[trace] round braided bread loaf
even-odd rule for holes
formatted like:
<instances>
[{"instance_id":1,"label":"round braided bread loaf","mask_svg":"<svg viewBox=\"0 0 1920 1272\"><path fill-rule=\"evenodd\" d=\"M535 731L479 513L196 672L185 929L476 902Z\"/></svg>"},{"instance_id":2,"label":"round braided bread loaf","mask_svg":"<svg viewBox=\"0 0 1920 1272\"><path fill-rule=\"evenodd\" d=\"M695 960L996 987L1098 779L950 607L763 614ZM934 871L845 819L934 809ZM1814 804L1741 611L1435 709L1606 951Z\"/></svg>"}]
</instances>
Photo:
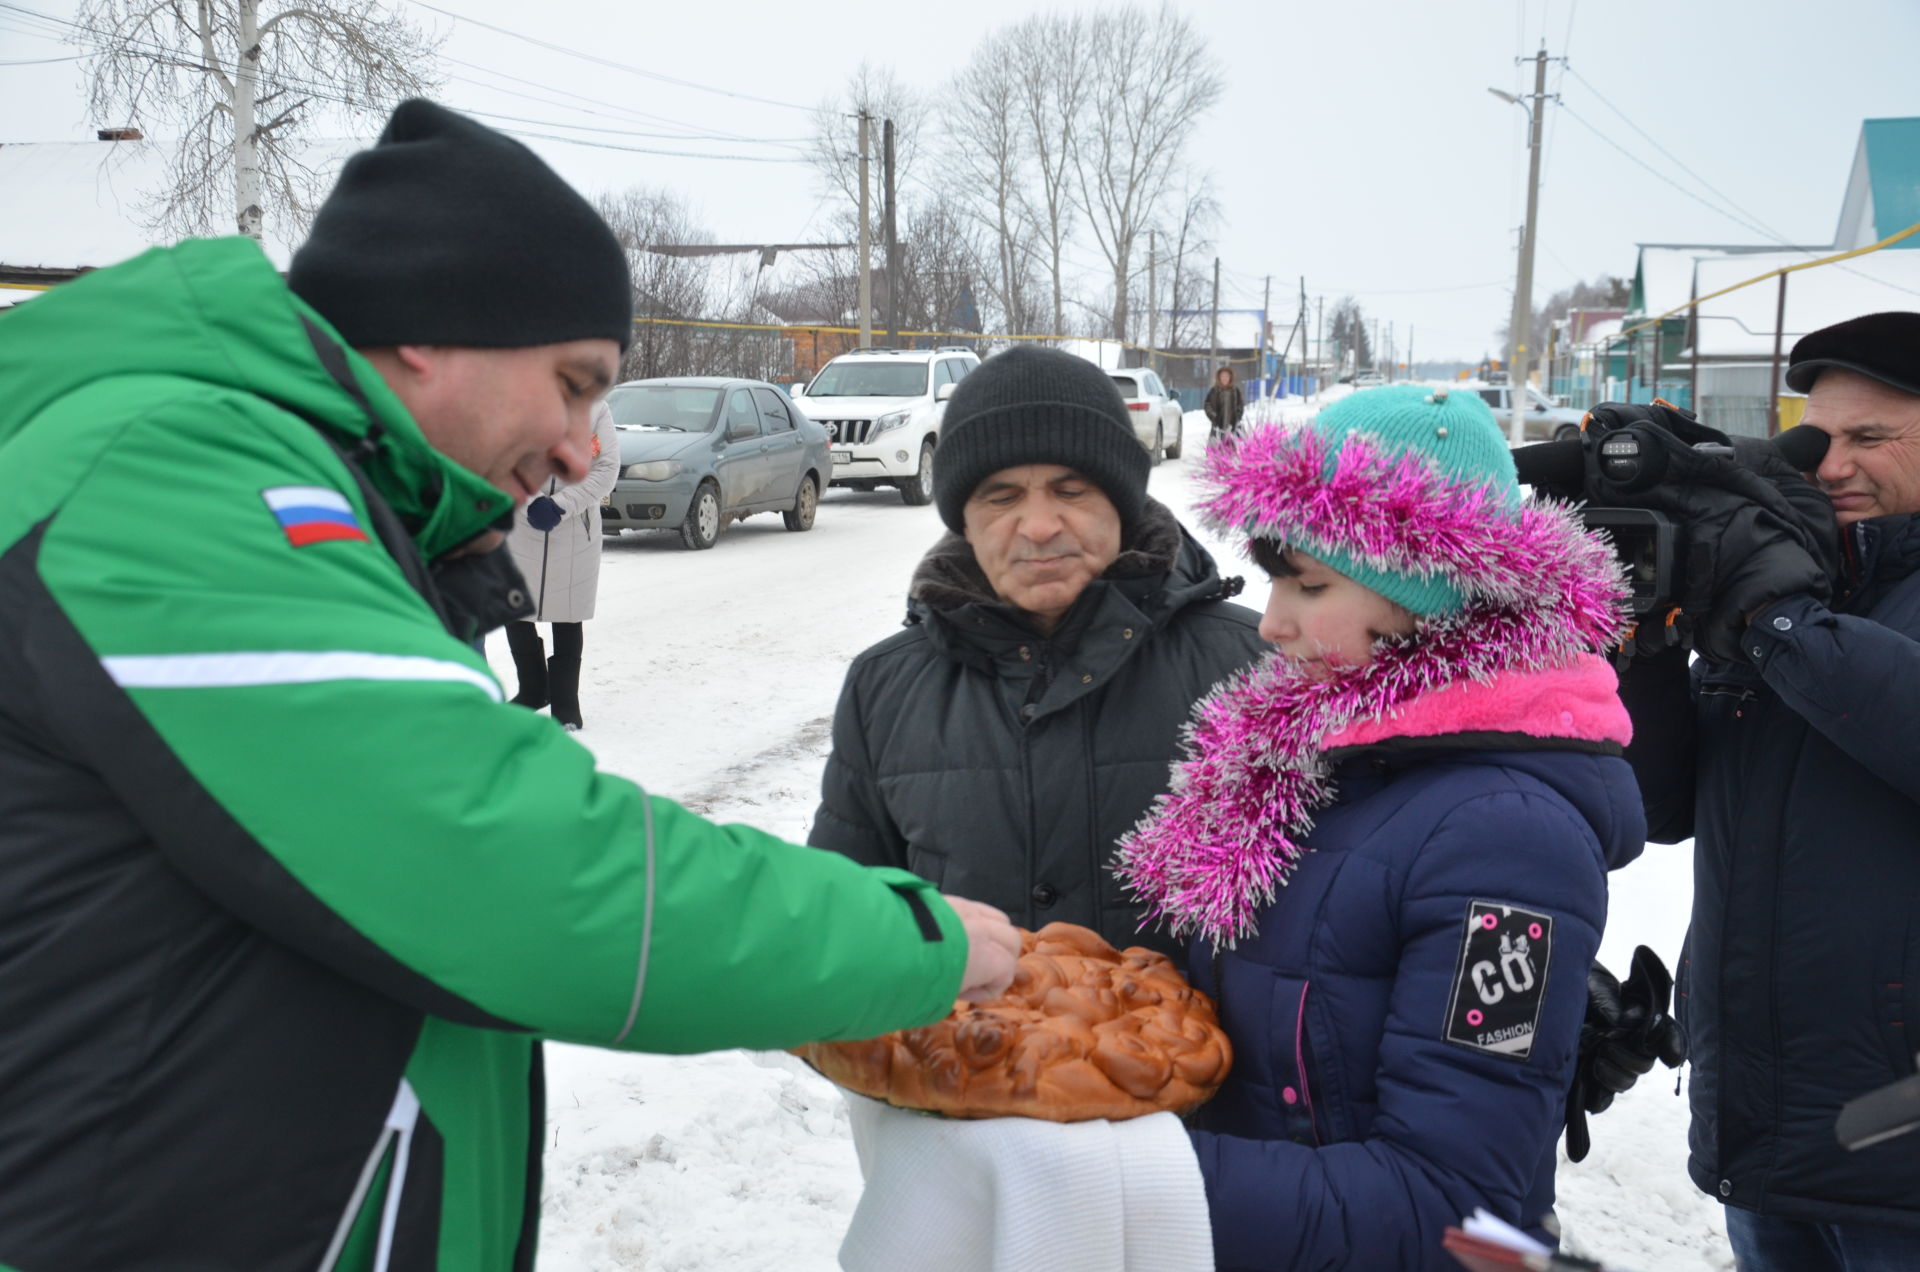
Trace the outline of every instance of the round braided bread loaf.
<instances>
[{"instance_id":1,"label":"round braided bread loaf","mask_svg":"<svg viewBox=\"0 0 1920 1272\"><path fill-rule=\"evenodd\" d=\"M961 1001L941 1022L864 1041L808 1044L795 1051L835 1084L890 1104L965 1118L1024 1116L1062 1122L1130 1118L1161 1111L1188 1112L1212 1096L1231 1065L1231 1047L1209 999L1191 987L1167 957L1139 946L1118 952L1095 932L1076 925L1055 922L1036 933L1023 931L1018 970L1006 995L977 1005Z\"/></svg>"}]
</instances>

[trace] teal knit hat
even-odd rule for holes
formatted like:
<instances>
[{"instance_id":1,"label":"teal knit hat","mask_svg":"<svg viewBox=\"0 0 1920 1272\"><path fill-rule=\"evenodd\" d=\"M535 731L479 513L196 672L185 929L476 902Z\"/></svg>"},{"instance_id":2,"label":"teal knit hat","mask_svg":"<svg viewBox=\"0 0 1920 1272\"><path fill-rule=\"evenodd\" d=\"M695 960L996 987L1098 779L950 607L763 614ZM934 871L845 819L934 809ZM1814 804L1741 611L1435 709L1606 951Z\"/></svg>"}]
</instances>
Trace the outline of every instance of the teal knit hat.
<instances>
[{"instance_id":1,"label":"teal knit hat","mask_svg":"<svg viewBox=\"0 0 1920 1272\"><path fill-rule=\"evenodd\" d=\"M1330 476L1349 437L1366 436L1381 456L1393 461L1423 463L1450 485L1487 488L1494 509L1505 511L1517 521L1523 500L1510 450L1490 408L1476 393L1400 384L1356 392L1324 409L1308 426L1329 452L1325 475ZM1447 574L1451 562L1434 560L1432 569L1408 573L1371 564L1309 531L1289 538L1289 544L1416 614L1428 616L1457 612L1467 599Z\"/></svg>"}]
</instances>

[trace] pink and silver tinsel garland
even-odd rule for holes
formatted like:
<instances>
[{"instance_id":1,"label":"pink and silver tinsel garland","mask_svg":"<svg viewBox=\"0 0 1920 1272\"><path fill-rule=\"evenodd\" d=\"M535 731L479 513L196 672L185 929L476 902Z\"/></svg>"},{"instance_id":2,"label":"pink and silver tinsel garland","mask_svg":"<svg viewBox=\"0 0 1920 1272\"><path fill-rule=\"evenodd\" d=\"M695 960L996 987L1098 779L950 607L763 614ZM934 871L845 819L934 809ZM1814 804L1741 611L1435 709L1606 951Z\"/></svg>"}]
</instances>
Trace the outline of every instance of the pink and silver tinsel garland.
<instances>
[{"instance_id":1,"label":"pink and silver tinsel garland","mask_svg":"<svg viewBox=\"0 0 1920 1272\"><path fill-rule=\"evenodd\" d=\"M1229 947L1256 930L1256 915L1287 881L1318 811L1333 799L1323 740L1356 721L1389 715L1422 694L1465 679L1564 666L1579 654L1616 645L1624 625L1625 578L1606 541L1586 531L1569 506L1535 500L1510 510L1489 489L1451 482L1418 455L1387 456L1364 435L1350 436L1336 458L1312 432L1264 428L1206 458L1201 519L1218 530L1293 543L1312 541L1334 545L1371 565L1398 572L1448 576L1468 599L1461 612L1422 620L1414 636L1380 642L1370 663L1316 682L1276 653L1218 687L1196 707L1170 791L1120 844L1116 873L1147 908L1144 919L1164 922L1177 937L1196 932Z\"/></svg>"}]
</instances>

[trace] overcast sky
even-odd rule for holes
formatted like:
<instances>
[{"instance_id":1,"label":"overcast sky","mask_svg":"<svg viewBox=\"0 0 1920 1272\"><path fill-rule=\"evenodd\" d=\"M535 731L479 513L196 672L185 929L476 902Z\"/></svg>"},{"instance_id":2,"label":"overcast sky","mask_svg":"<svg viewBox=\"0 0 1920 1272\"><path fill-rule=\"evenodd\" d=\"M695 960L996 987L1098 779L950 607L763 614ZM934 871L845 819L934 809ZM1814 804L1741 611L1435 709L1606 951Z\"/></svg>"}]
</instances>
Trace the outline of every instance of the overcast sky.
<instances>
[{"instance_id":1,"label":"overcast sky","mask_svg":"<svg viewBox=\"0 0 1920 1272\"><path fill-rule=\"evenodd\" d=\"M1226 216L1218 235L1225 307L1259 306L1264 276L1273 275L1275 319L1289 319L1303 274L1309 299L1354 294L1372 315L1413 330L1417 358L1474 358L1490 350L1511 303L1518 226L1524 217L1525 115L1485 90L1525 91L1532 73L1514 62L1546 41L1561 105L1549 104L1535 297L1604 272L1631 273L1636 242L1768 242L1704 200L1793 243L1830 244L1862 118L1919 114L1920 0L1405 0L1188 0L1178 6L1207 35L1228 87L1184 158L1211 173ZM450 105L539 121L501 126L554 133L553 122L625 131L585 136L623 146L786 158L812 127L810 110L865 58L935 95L985 31L1036 11L1030 0L976 0L966 5L738 0L616 4L589 0L442 0L444 10L631 67L604 66L399 0L398 7L446 34L443 97ZM827 232L825 191L805 164L681 158L530 141L589 193L648 182L682 191L724 240L804 241ZM97 121L84 118L81 62L25 63L75 52L27 30L12 0L0 0L0 142L89 138ZM24 8L71 19L78 0L17 0ZM1099 255L1088 240L1073 253L1090 275Z\"/></svg>"}]
</instances>

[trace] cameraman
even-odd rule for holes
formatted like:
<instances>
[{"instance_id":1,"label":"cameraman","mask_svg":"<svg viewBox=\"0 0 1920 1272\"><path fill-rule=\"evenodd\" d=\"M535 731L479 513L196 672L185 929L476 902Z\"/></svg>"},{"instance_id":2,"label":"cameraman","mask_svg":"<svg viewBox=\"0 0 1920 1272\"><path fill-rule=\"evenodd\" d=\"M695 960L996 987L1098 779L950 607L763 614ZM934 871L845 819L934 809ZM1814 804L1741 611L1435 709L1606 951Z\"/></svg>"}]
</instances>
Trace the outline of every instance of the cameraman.
<instances>
[{"instance_id":1,"label":"cameraman","mask_svg":"<svg viewBox=\"0 0 1920 1272\"><path fill-rule=\"evenodd\" d=\"M1713 610L1693 631L1700 658L1689 670L1686 649L1635 660L1622 685L1637 737L1630 749L1655 842L1695 841L1695 898L1678 984L1693 1073L1689 1171L1697 1185L1725 1201L1728 1230L1741 1272L1920 1268L1920 1154L1905 1140L1847 1153L1836 1140L1835 1119L1844 1101L1913 1072L1920 1041L1920 583L1920 313L1871 314L1808 334L1793 347L1786 384L1809 395L1805 423L1829 435L1830 445L1814 476L1839 525L1840 555L1826 566L1807 547L1826 509L1792 527L1726 488L1691 486L1675 497L1712 559ZM1764 485L1802 500L1813 493L1789 474Z\"/></svg>"}]
</instances>

